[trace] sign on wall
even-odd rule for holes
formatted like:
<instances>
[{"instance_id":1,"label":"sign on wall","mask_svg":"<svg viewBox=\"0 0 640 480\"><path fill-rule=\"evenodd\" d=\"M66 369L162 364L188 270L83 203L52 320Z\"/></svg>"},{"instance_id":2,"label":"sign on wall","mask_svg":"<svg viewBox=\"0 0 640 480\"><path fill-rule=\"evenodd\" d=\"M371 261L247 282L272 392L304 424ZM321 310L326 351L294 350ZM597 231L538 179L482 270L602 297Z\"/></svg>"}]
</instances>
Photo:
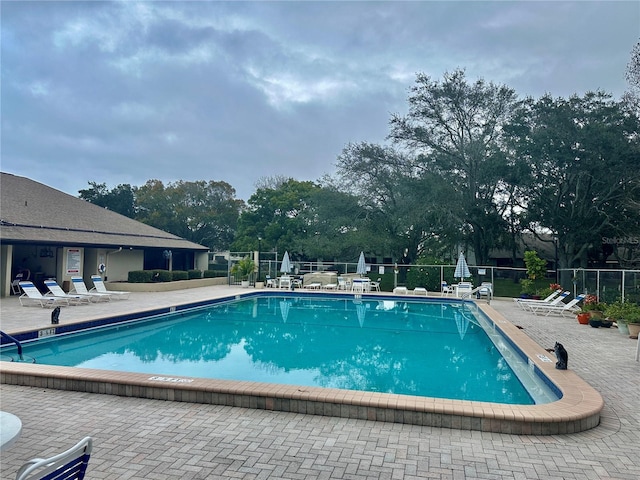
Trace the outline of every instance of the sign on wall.
<instances>
[{"instance_id":1,"label":"sign on wall","mask_svg":"<svg viewBox=\"0 0 640 480\"><path fill-rule=\"evenodd\" d=\"M68 249L66 259L66 275L79 275L81 266L81 249Z\"/></svg>"}]
</instances>

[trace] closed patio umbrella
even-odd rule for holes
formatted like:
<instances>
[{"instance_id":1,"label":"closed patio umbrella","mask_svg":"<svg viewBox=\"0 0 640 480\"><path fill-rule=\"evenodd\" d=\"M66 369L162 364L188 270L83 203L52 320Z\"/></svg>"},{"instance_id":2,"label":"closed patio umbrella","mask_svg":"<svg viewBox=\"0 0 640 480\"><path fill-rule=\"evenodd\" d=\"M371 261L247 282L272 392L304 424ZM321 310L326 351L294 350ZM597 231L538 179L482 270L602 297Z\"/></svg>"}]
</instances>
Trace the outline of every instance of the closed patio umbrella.
<instances>
[{"instance_id":1,"label":"closed patio umbrella","mask_svg":"<svg viewBox=\"0 0 640 480\"><path fill-rule=\"evenodd\" d=\"M366 273L366 267L365 258L363 252L361 252L360 255L358 262L357 267L356 273L360 275L365 275Z\"/></svg>"},{"instance_id":2,"label":"closed patio umbrella","mask_svg":"<svg viewBox=\"0 0 640 480\"><path fill-rule=\"evenodd\" d=\"M285 253L283 257L280 269L280 272L288 274L291 270L292 266L289 256L288 251L285 251Z\"/></svg>"},{"instance_id":3,"label":"closed patio umbrella","mask_svg":"<svg viewBox=\"0 0 640 480\"><path fill-rule=\"evenodd\" d=\"M460 254L453 277L463 279L466 277L471 277L470 271L463 253Z\"/></svg>"}]
</instances>

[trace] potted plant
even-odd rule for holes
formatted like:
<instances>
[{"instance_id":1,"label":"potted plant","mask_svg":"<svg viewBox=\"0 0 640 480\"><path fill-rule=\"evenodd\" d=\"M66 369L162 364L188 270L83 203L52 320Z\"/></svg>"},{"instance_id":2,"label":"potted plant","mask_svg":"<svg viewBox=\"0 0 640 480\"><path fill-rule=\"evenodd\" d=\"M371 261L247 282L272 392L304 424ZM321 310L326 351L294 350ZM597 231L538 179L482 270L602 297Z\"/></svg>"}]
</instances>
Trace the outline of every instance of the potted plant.
<instances>
[{"instance_id":1,"label":"potted plant","mask_svg":"<svg viewBox=\"0 0 640 480\"><path fill-rule=\"evenodd\" d=\"M531 280L527 278L528 279L524 279L520 280L521 288L521 297L524 298L530 298L534 295L535 291L534 284L533 280Z\"/></svg>"},{"instance_id":2,"label":"potted plant","mask_svg":"<svg viewBox=\"0 0 640 480\"><path fill-rule=\"evenodd\" d=\"M638 337L640 330L640 306L634 303L625 303L624 314L624 320L626 321L630 336Z\"/></svg>"},{"instance_id":3,"label":"potted plant","mask_svg":"<svg viewBox=\"0 0 640 480\"><path fill-rule=\"evenodd\" d=\"M608 305L604 312L605 316L609 319L614 320L618 326L618 330L624 335L637 336L640 331L640 307L636 304L628 302L622 302L618 301Z\"/></svg>"},{"instance_id":4,"label":"potted plant","mask_svg":"<svg viewBox=\"0 0 640 480\"><path fill-rule=\"evenodd\" d=\"M591 316L589 312L590 311L586 311L583 309L576 311L576 316L578 323L582 325L586 325L590 324Z\"/></svg>"},{"instance_id":5,"label":"potted plant","mask_svg":"<svg viewBox=\"0 0 640 480\"><path fill-rule=\"evenodd\" d=\"M590 314L591 318L595 318L600 319L604 318L604 311L606 308L606 304L599 302L597 296L589 294L585 296L582 309Z\"/></svg>"},{"instance_id":6,"label":"potted plant","mask_svg":"<svg viewBox=\"0 0 640 480\"><path fill-rule=\"evenodd\" d=\"M248 256L246 256L232 266L231 271L232 275L240 276L241 280L241 284L243 288L248 288L249 284L249 277L255 270L255 262Z\"/></svg>"}]
</instances>

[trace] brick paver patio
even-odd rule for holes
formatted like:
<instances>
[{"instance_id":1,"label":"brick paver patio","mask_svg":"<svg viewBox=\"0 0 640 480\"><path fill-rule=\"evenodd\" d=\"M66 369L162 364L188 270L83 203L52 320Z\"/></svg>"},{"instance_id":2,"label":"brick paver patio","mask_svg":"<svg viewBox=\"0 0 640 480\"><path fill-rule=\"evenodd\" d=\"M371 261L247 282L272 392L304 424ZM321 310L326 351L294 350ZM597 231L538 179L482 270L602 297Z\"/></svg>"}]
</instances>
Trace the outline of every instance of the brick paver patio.
<instances>
[{"instance_id":1,"label":"brick paver patio","mask_svg":"<svg viewBox=\"0 0 640 480\"><path fill-rule=\"evenodd\" d=\"M612 329L596 329L578 325L574 318L539 317L520 311L509 298L492 300L492 306L544 347L552 347L556 340L564 344L569 353L569 366L601 393L605 401L600 427L578 434L550 436L519 436L286 413L210 405L158 401L0 384L0 408L20 416L24 425L21 437L9 450L2 452L0 477L13 479L19 466L32 457L49 456L69 447L86 434L94 437L94 451L89 466L87 479L203 479L207 478L284 479L536 479L640 479L640 364L634 361L636 342ZM187 302L211 296L211 288L158 294L134 294L129 301L62 309L62 322L174 301ZM49 311L33 307L18 307L15 297L0 301L2 331L11 332L48 324ZM219 288L217 294L229 294L230 288Z\"/></svg>"}]
</instances>

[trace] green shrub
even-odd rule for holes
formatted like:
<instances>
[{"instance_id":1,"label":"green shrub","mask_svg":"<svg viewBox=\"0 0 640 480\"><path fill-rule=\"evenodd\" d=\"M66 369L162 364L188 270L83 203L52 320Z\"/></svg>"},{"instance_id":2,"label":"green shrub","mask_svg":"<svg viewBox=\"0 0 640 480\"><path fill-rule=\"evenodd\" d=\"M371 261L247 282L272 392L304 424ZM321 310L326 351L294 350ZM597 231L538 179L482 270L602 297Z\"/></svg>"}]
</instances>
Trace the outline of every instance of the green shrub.
<instances>
[{"instance_id":1,"label":"green shrub","mask_svg":"<svg viewBox=\"0 0 640 480\"><path fill-rule=\"evenodd\" d=\"M165 270L152 270L151 273L151 282L168 282L172 281L173 277L172 272Z\"/></svg>"},{"instance_id":2,"label":"green shrub","mask_svg":"<svg viewBox=\"0 0 640 480\"><path fill-rule=\"evenodd\" d=\"M128 283L148 283L152 281L152 271L147 271L144 270L140 271L128 271Z\"/></svg>"},{"instance_id":3,"label":"green shrub","mask_svg":"<svg viewBox=\"0 0 640 480\"><path fill-rule=\"evenodd\" d=\"M188 275L188 278L191 279L198 279L202 278L202 271L198 270L189 270L187 271Z\"/></svg>"},{"instance_id":4,"label":"green shrub","mask_svg":"<svg viewBox=\"0 0 640 480\"><path fill-rule=\"evenodd\" d=\"M224 272L220 270L205 270L203 273L203 277L206 278L210 278L223 277L227 275L227 271L225 268Z\"/></svg>"},{"instance_id":5,"label":"green shrub","mask_svg":"<svg viewBox=\"0 0 640 480\"><path fill-rule=\"evenodd\" d=\"M605 316L613 320L625 323L640 323L640 306L630 302L624 302L618 301L607 305L604 311Z\"/></svg>"},{"instance_id":6,"label":"green shrub","mask_svg":"<svg viewBox=\"0 0 640 480\"><path fill-rule=\"evenodd\" d=\"M243 280L248 280L250 275L254 273L256 267L256 263L248 256L246 256L240 260L233 265L231 269L231 274L238 276Z\"/></svg>"},{"instance_id":7,"label":"green shrub","mask_svg":"<svg viewBox=\"0 0 640 480\"><path fill-rule=\"evenodd\" d=\"M394 280L393 277L393 273L377 274L371 272L366 276L372 281L377 281L380 277L380 287L381 291L392 291L394 286L393 284Z\"/></svg>"},{"instance_id":8,"label":"green shrub","mask_svg":"<svg viewBox=\"0 0 640 480\"><path fill-rule=\"evenodd\" d=\"M170 272L171 274L171 281L188 280L189 276L187 271L183 271L175 270Z\"/></svg>"}]
</instances>

